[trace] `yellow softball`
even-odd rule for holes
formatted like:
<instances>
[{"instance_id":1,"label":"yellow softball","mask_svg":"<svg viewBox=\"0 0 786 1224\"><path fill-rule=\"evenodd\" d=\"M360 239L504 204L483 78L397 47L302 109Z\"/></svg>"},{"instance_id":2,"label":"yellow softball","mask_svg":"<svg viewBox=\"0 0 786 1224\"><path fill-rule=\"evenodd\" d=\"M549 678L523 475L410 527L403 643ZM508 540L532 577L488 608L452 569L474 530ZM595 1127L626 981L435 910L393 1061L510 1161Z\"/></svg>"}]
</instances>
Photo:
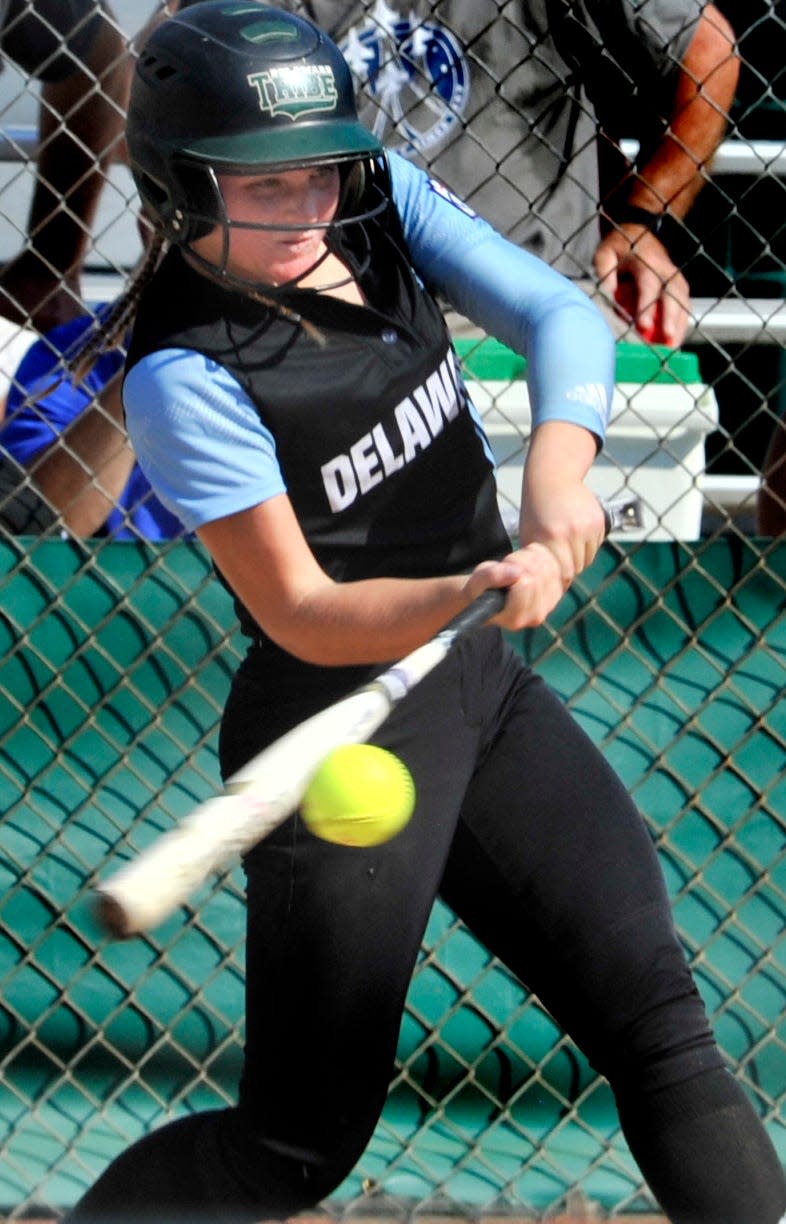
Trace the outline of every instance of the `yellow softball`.
<instances>
[{"instance_id":1,"label":"yellow softball","mask_svg":"<svg viewBox=\"0 0 786 1224\"><path fill-rule=\"evenodd\" d=\"M415 786L409 770L394 753L376 746L362 743L342 746L331 752L322 762L311 779L301 803L302 815L309 829L322 839L346 846L371 847L388 841L401 831L411 818L415 804Z\"/></svg>"}]
</instances>

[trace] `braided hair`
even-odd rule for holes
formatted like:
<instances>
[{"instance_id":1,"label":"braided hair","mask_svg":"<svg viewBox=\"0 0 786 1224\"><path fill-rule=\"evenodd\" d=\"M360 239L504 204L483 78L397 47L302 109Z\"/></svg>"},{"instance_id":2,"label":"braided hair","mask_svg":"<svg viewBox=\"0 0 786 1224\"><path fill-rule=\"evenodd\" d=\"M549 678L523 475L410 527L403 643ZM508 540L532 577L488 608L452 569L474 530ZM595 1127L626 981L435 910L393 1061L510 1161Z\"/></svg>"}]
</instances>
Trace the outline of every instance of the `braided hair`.
<instances>
[{"instance_id":1,"label":"braided hair","mask_svg":"<svg viewBox=\"0 0 786 1224\"><path fill-rule=\"evenodd\" d=\"M90 331L87 338L72 355L64 359L64 377L68 377L73 384L79 382L89 373L102 353L120 346L135 315L141 297L159 265L168 245L167 239L161 233L154 233L145 255L124 291L101 320Z\"/></svg>"}]
</instances>

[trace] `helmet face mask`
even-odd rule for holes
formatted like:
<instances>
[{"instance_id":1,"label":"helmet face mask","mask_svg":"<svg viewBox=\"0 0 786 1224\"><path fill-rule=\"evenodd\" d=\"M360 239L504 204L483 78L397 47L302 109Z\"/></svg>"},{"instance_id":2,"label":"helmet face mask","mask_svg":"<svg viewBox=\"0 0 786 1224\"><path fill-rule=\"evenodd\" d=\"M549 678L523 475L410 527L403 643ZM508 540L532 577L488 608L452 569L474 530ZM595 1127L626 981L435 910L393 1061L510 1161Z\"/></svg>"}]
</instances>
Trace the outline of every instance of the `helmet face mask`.
<instances>
[{"instance_id":1,"label":"helmet face mask","mask_svg":"<svg viewBox=\"0 0 786 1224\"><path fill-rule=\"evenodd\" d=\"M216 201L217 217L209 204L201 216L190 213L186 221L193 236L187 244L186 260L209 278L221 285L250 295L270 306L279 295L297 287L302 280L324 263L334 247L329 236L350 226L356 227L359 241L354 244L359 276L369 263L371 251L369 236L363 223L381 215L390 206L390 188L386 158L380 156L361 163L358 159L338 165L340 179L337 209L331 218L321 222L313 220L295 222L238 220L231 217L222 190L222 186L211 167L205 173L213 182L212 200ZM232 266L230 257L232 232L248 231L302 234L303 230L326 232L322 251L311 264L286 281L252 280ZM194 239L208 234L216 229L220 231L220 247L207 255ZM347 269L334 282L320 286L324 290L339 288L355 279L355 275ZM308 168L322 165L337 166L333 160L326 162L309 162ZM246 176L247 169L240 166L235 173ZM297 168L290 165L284 165L284 173ZM276 170L271 167L261 172L275 174ZM176 217L172 226L181 224Z\"/></svg>"},{"instance_id":2,"label":"helmet face mask","mask_svg":"<svg viewBox=\"0 0 786 1224\"><path fill-rule=\"evenodd\" d=\"M380 142L358 121L351 73L336 45L311 22L261 3L232 0L205 0L182 11L156 28L139 56L129 105L126 134L131 168L147 215L171 242L183 245L205 235L216 225L230 225L217 180L221 174L260 175L337 162L345 188L335 225L361 221L381 211L382 206L364 207L363 194L364 166L381 155Z\"/></svg>"}]
</instances>

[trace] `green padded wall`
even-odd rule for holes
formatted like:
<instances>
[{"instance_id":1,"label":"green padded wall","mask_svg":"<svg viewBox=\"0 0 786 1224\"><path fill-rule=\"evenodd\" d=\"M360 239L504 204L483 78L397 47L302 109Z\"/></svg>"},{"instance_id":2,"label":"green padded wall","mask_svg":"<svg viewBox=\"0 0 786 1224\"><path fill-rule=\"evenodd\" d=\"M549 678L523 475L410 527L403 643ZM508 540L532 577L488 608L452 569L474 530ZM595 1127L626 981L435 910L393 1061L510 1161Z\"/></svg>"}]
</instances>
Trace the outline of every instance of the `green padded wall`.
<instances>
[{"instance_id":1,"label":"green padded wall","mask_svg":"<svg viewBox=\"0 0 786 1224\"><path fill-rule=\"evenodd\" d=\"M230 607L199 545L95 544L19 540L0 544L0 884L0 1209L32 1195L66 1206L119 1148L173 1113L230 1103L241 1059L243 908L237 870L150 937L112 946L98 939L87 901L97 874L146 842L217 785L214 734L240 643ZM697 554L678 544L608 545L543 629L520 638L519 647L565 698L636 796L656 838L683 936L726 1052L751 1092L786 1159L786 1136L781 1111L786 1094L786 703L786 544L752 546L734 538L712 541ZM441 906L436 907L411 990L389 1103L368 1151L336 1199L352 1198L365 1185L411 1201L439 1195L463 1204L544 1209L580 1179L584 1192L609 1207L647 1202L617 1127L609 1091L539 1007Z\"/></svg>"}]
</instances>

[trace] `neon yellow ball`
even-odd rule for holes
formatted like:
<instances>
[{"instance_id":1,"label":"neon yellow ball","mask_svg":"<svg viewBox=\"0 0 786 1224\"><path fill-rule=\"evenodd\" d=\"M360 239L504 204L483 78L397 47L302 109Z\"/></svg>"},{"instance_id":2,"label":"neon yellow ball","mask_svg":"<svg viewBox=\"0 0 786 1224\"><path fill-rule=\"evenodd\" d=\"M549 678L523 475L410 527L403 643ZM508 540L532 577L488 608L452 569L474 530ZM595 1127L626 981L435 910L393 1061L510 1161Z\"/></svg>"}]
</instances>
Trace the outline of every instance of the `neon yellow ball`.
<instances>
[{"instance_id":1,"label":"neon yellow ball","mask_svg":"<svg viewBox=\"0 0 786 1224\"><path fill-rule=\"evenodd\" d=\"M338 747L326 757L313 775L302 800L301 811L307 826L319 838L345 846L364 847L376 846L393 838L410 821L415 805L415 786L409 770L392 752L373 745L360 743Z\"/></svg>"}]
</instances>

